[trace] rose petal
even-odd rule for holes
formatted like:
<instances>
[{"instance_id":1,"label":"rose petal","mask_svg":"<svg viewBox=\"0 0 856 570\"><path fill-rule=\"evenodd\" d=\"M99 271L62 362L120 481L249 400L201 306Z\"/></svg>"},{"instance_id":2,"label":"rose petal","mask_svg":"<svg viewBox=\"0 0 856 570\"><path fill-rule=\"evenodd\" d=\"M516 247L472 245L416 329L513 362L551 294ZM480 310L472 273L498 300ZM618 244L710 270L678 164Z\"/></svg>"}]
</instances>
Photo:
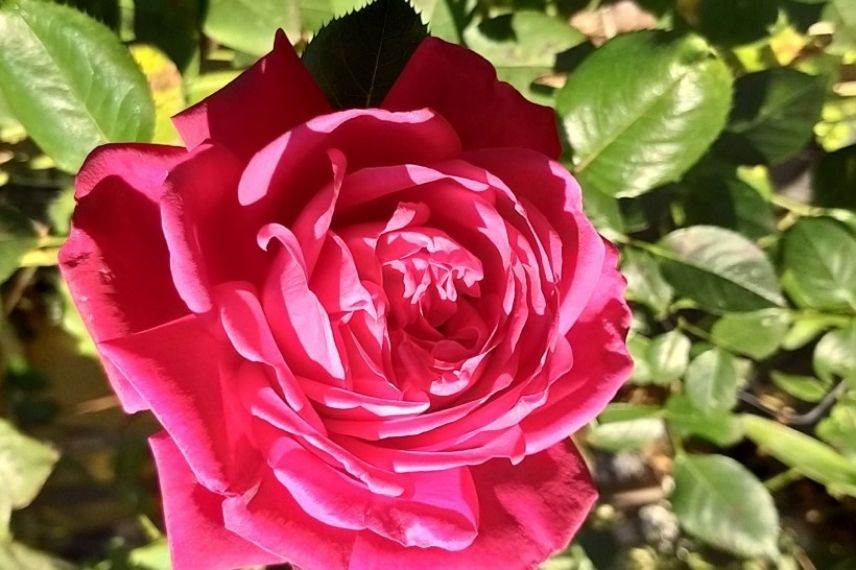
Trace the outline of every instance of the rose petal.
<instances>
[{"instance_id":1,"label":"rose petal","mask_svg":"<svg viewBox=\"0 0 856 570\"><path fill-rule=\"evenodd\" d=\"M223 504L223 514L226 528L242 536L252 537L254 541L266 549L280 555L295 567L309 570L322 569L347 569L351 550L356 533L350 530L340 529L321 523L303 510L270 471L262 476L257 490L244 496L227 498Z\"/></svg>"},{"instance_id":2,"label":"rose petal","mask_svg":"<svg viewBox=\"0 0 856 570\"><path fill-rule=\"evenodd\" d=\"M552 554L564 548L585 519L597 495L585 465L572 443L565 441L535 455L529 456L515 467L506 460L495 460L471 469L478 494L480 520L478 536L469 548L455 552L434 548L418 549L405 547L364 531L357 536L347 570L384 570L395 567L411 570L434 570L438 568L453 570L493 570L501 560L502 567L512 570L526 570L534 568Z\"/></svg>"},{"instance_id":3,"label":"rose petal","mask_svg":"<svg viewBox=\"0 0 856 570\"><path fill-rule=\"evenodd\" d=\"M253 273L246 266L255 267L254 261L262 257L254 246L254 236L242 222L241 211L236 212L235 190L241 171L240 163L230 152L219 146L204 144L196 148L183 163L173 169L165 182L165 190L161 202L162 225L170 253L170 267L176 287L189 308L200 313L210 310L212 306L211 291L212 283Z\"/></svg>"},{"instance_id":4,"label":"rose petal","mask_svg":"<svg viewBox=\"0 0 856 570\"><path fill-rule=\"evenodd\" d=\"M228 384L231 379L229 369L235 370L237 356L230 347L210 334L210 325L205 317L191 315L158 327L102 343L102 350L150 405L153 412L181 450L200 482L214 492L242 486L245 477L251 475L257 460L253 447L245 438L244 420L231 398L224 398L224 394L236 389Z\"/></svg>"},{"instance_id":5,"label":"rose petal","mask_svg":"<svg viewBox=\"0 0 856 570\"><path fill-rule=\"evenodd\" d=\"M551 446L590 421L607 405L630 374L633 364L628 352L625 341L631 318L631 314L624 297L626 282L616 268L618 251L609 244L603 266L603 272L593 296L567 337L574 354L573 367L567 375L552 385L545 405L522 421L521 426L525 433L527 453L534 453Z\"/></svg>"},{"instance_id":6,"label":"rose petal","mask_svg":"<svg viewBox=\"0 0 856 570\"><path fill-rule=\"evenodd\" d=\"M155 458L160 484L169 547L174 570L195 570L201 568L208 570L230 570L239 567L284 563L283 558L261 548L226 529L224 525L222 509L223 497L214 493L199 485L178 448L166 433L161 432L148 440Z\"/></svg>"},{"instance_id":7,"label":"rose petal","mask_svg":"<svg viewBox=\"0 0 856 570\"><path fill-rule=\"evenodd\" d=\"M488 61L472 51L430 36L422 41L382 103L383 108L399 111L428 107L437 111L451 123L461 138L464 148L520 147L533 149L556 159L561 151L556 124L556 117L552 109L529 102L509 84L497 80L495 69Z\"/></svg>"},{"instance_id":8,"label":"rose petal","mask_svg":"<svg viewBox=\"0 0 856 570\"><path fill-rule=\"evenodd\" d=\"M60 269L71 291L76 307L96 343L146 329L182 316L188 312L169 277L168 252L162 234L158 205L162 192L162 184L169 170L187 155L184 150L176 147L135 144L101 146L91 153L82 167L76 181L77 208L73 217L70 234L59 255ZM147 404L114 366L105 359L105 369L124 409L130 413L148 408Z\"/></svg>"},{"instance_id":9,"label":"rose petal","mask_svg":"<svg viewBox=\"0 0 856 570\"><path fill-rule=\"evenodd\" d=\"M330 110L325 97L299 59L284 33L280 29L276 35L273 50L227 86L173 118L176 127L190 150L207 140L216 141L242 158L246 158L273 139L298 124Z\"/></svg>"}]
</instances>

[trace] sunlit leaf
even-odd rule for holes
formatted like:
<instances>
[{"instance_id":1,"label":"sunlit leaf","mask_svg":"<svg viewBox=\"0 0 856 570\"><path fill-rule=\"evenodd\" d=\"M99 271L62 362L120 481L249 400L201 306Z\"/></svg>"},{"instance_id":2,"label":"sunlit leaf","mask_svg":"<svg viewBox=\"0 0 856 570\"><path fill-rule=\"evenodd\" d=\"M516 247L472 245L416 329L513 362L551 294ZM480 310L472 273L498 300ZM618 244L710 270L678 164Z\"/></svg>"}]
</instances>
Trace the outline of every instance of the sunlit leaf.
<instances>
[{"instance_id":1,"label":"sunlit leaf","mask_svg":"<svg viewBox=\"0 0 856 570\"><path fill-rule=\"evenodd\" d=\"M27 132L60 167L75 173L85 157L95 146L112 141L147 141L152 134L154 109L145 78L117 37L105 26L69 7L35 0L11 0L0 5L0 87L10 107Z\"/></svg>"},{"instance_id":2,"label":"sunlit leaf","mask_svg":"<svg viewBox=\"0 0 856 570\"><path fill-rule=\"evenodd\" d=\"M671 502L682 526L690 533L718 548L746 557L763 556L774 557L778 552L779 517L771 496L761 482L741 464L731 458L719 455L678 455L675 464L675 487L671 497Z\"/></svg>"},{"instance_id":3,"label":"sunlit leaf","mask_svg":"<svg viewBox=\"0 0 856 570\"><path fill-rule=\"evenodd\" d=\"M612 196L635 196L646 192L661 184L675 180L701 156L723 127L731 99L731 77L727 68L702 39L696 36L680 36L651 30L620 35L598 49L577 67L557 96L556 105L572 150L574 171L583 185Z\"/></svg>"}]
</instances>

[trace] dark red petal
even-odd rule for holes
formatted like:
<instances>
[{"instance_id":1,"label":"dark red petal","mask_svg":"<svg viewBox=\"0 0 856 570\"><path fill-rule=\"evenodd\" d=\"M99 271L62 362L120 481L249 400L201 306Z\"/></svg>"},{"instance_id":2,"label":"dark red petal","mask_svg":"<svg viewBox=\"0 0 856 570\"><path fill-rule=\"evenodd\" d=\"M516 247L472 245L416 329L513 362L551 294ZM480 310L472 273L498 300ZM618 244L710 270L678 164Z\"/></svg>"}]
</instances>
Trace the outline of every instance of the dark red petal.
<instances>
[{"instance_id":1,"label":"dark red petal","mask_svg":"<svg viewBox=\"0 0 856 570\"><path fill-rule=\"evenodd\" d=\"M385 109L403 111L426 107L436 110L453 125L466 149L501 147L521 147L533 149L556 159L561 152L554 110L531 103L508 84L497 80L495 68L488 61L472 51L430 36L421 43L381 105Z\"/></svg>"}]
</instances>

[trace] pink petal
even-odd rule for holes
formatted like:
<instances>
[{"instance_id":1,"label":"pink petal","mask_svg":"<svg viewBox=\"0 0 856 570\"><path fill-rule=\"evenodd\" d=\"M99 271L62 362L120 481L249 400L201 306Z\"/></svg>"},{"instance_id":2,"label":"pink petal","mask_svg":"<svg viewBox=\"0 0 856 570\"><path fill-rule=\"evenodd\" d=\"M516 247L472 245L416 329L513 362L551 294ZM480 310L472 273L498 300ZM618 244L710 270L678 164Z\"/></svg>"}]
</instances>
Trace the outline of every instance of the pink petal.
<instances>
[{"instance_id":1,"label":"pink petal","mask_svg":"<svg viewBox=\"0 0 856 570\"><path fill-rule=\"evenodd\" d=\"M428 107L438 112L452 124L466 149L501 147L520 147L533 149L556 159L561 151L556 124L555 114L552 109L529 102L509 84L497 80L495 68L475 52L430 36L421 43L381 105L384 108L399 111Z\"/></svg>"},{"instance_id":2,"label":"pink petal","mask_svg":"<svg viewBox=\"0 0 856 570\"><path fill-rule=\"evenodd\" d=\"M196 312L206 312L212 308L211 290L212 283L247 272L245 266L255 251L252 234L242 223L234 191L241 172L241 164L230 152L219 146L204 144L195 149L183 163L174 168L165 181L165 190L161 202L162 225L170 253L170 267L176 287L189 308Z\"/></svg>"},{"instance_id":3,"label":"pink petal","mask_svg":"<svg viewBox=\"0 0 856 570\"><path fill-rule=\"evenodd\" d=\"M301 508L271 472L266 472L262 477L257 490L244 496L227 498L223 504L223 512L226 528L242 536L252 537L253 541L270 551L276 553L298 568L305 570L344 570L348 568L348 561L356 533L350 530L338 529L322 523L306 513Z\"/></svg>"},{"instance_id":4,"label":"pink petal","mask_svg":"<svg viewBox=\"0 0 856 570\"><path fill-rule=\"evenodd\" d=\"M529 570L566 546L584 520L596 498L596 493L584 463L571 442L566 440L513 466L506 460L499 459L471 469L478 494L480 522L478 536L470 547L454 553L437 548L406 548L376 535L364 532L357 535L348 570L385 570L389 568L406 568L410 570L491 570L501 566L510 570Z\"/></svg>"},{"instance_id":5,"label":"pink petal","mask_svg":"<svg viewBox=\"0 0 856 570\"><path fill-rule=\"evenodd\" d=\"M567 335L574 357L573 367L566 375L551 386L546 404L521 422L521 426L525 433L527 453L534 453L551 446L595 418L613 397L632 372L632 363L625 341L631 318L630 311L624 298L625 281L617 269L617 250L609 244L601 276L591 300Z\"/></svg>"},{"instance_id":6,"label":"pink petal","mask_svg":"<svg viewBox=\"0 0 856 570\"><path fill-rule=\"evenodd\" d=\"M154 414L173 439L201 483L214 492L242 486L257 460L254 449L246 439L245 421L234 399L223 396L235 387L229 386L238 358L231 347L214 337L206 317L191 315L158 327L102 343L102 351L150 405Z\"/></svg>"},{"instance_id":7,"label":"pink petal","mask_svg":"<svg viewBox=\"0 0 856 570\"><path fill-rule=\"evenodd\" d=\"M149 439L156 462L160 483L168 541L174 570L195 570L201 568L208 570L232 570L239 567L284 563L282 558L257 546L225 528L222 510L223 497L209 491L198 483L178 448L166 433L162 432Z\"/></svg>"},{"instance_id":8,"label":"pink petal","mask_svg":"<svg viewBox=\"0 0 856 570\"><path fill-rule=\"evenodd\" d=\"M187 155L182 148L136 144L112 145L98 147L86 160L76 180L77 207L72 220L71 232L60 253L60 268L83 320L96 343L146 329L182 316L188 312L170 279L167 247L162 236L158 203L162 194L162 184L169 170ZM125 410L130 413L149 407L113 365L105 358L104 363L111 383Z\"/></svg>"},{"instance_id":9,"label":"pink petal","mask_svg":"<svg viewBox=\"0 0 856 570\"><path fill-rule=\"evenodd\" d=\"M277 33L272 51L227 86L173 118L175 125L190 150L207 140L215 141L231 150L241 158L246 158L279 135L315 116L329 112L329 106L323 94L302 64L282 30Z\"/></svg>"},{"instance_id":10,"label":"pink petal","mask_svg":"<svg viewBox=\"0 0 856 570\"><path fill-rule=\"evenodd\" d=\"M250 161L242 177L239 188L240 203L248 205L269 197L282 204L281 213L295 212L295 206L300 207L329 180L330 166L327 149L336 148L347 158L349 168L354 170L368 166L435 161L455 155L460 151L460 141L451 126L441 117L427 109L398 113L375 109L352 109L318 117L280 136L255 154Z\"/></svg>"}]
</instances>

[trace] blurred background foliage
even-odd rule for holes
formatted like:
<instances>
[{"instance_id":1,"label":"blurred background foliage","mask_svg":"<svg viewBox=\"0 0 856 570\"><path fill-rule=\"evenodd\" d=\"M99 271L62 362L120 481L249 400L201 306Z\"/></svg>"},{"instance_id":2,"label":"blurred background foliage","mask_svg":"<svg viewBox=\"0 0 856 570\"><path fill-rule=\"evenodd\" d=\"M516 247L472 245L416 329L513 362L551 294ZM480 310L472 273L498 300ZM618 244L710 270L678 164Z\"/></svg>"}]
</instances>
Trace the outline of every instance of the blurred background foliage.
<instances>
[{"instance_id":1,"label":"blurred background foliage","mask_svg":"<svg viewBox=\"0 0 856 570\"><path fill-rule=\"evenodd\" d=\"M856 568L856 144L856 1L842 0L413 0L434 35L469 46L493 62L501 76L534 101L555 107L566 148L564 162L583 184L587 209L601 231L620 246L635 318L629 341L637 369L617 399L576 438L590 463L603 496L573 546L544 565L551 570L603 568ZM156 483L145 440L157 427L147 414L122 415L55 267L57 251L68 229L74 173L92 147L110 141L178 142L168 117L217 90L269 49L277 27L301 50L323 23L358 6L359 0L0 0L0 357L0 569L168 569Z\"/></svg>"}]
</instances>

